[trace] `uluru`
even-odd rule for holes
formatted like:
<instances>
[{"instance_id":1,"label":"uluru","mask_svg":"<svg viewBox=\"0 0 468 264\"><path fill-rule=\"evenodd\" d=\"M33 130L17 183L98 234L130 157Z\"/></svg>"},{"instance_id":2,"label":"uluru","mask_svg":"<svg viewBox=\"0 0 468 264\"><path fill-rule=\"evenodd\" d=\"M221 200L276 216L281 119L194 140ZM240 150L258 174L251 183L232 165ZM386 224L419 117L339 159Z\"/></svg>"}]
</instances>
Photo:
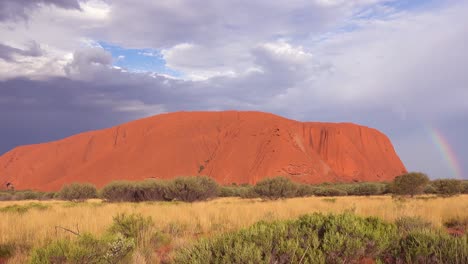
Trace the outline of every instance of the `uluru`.
<instances>
[{"instance_id":1,"label":"uluru","mask_svg":"<svg viewBox=\"0 0 468 264\"><path fill-rule=\"evenodd\" d=\"M81 133L58 141L17 147L0 157L0 182L4 185L9 182L17 189L30 189L46 191L58 190L65 184L73 182L88 182L100 187L114 180L143 180L149 178L168 179L179 176L198 175L206 175L213 178L220 184L245 183L253 184L267 177L286 176L297 182L310 183L336 182L389 181L407 171L396 153L389 139L382 133L375 129L350 123L301 122L262 112L223 111L221 112L178 112L157 115L106 129Z\"/></svg>"}]
</instances>

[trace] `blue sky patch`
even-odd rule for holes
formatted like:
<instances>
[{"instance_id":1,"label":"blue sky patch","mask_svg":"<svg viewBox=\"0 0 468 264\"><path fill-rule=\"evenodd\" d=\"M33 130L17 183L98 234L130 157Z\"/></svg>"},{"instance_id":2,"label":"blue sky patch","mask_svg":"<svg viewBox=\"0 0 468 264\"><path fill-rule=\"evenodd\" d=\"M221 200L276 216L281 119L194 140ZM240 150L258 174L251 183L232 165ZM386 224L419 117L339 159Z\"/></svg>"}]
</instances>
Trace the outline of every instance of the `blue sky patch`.
<instances>
[{"instance_id":1,"label":"blue sky patch","mask_svg":"<svg viewBox=\"0 0 468 264\"><path fill-rule=\"evenodd\" d=\"M166 62L163 57L160 51L155 49L128 49L115 45L104 42L98 42L101 47L112 54L113 60L113 65L119 67L123 68L129 71L136 72L154 72L158 73L165 74L175 77L180 77L182 74L179 72L169 68L166 66Z\"/></svg>"}]
</instances>

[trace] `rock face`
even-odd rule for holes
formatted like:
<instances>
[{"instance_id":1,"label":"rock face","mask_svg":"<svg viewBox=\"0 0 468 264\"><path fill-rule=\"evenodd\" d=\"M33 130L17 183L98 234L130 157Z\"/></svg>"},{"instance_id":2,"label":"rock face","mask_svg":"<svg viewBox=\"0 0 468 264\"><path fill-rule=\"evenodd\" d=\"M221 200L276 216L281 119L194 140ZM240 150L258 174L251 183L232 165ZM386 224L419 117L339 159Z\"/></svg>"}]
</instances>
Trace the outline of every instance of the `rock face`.
<instances>
[{"instance_id":1,"label":"rock face","mask_svg":"<svg viewBox=\"0 0 468 264\"><path fill-rule=\"evenodd\" d=\"M168 179L178 176L197 175L208 175L221 184L240 183L255 183L263 178L280 175L284 175L296 181L309 183L367 181L389 181L406 171L388 138L377 130L349 123L329 123L299 122L267 113L226 111L227 112L182 112L163 114L135 121L111 128L97 131L91 131L53 142L18 147L0 157L0 183L4 189L7 183L11 183L17 189L58 190L64 183L79 182L90 182L100 187L114 180L142 180L148 178L157 178Z\"/></svg>"}]
</instances>

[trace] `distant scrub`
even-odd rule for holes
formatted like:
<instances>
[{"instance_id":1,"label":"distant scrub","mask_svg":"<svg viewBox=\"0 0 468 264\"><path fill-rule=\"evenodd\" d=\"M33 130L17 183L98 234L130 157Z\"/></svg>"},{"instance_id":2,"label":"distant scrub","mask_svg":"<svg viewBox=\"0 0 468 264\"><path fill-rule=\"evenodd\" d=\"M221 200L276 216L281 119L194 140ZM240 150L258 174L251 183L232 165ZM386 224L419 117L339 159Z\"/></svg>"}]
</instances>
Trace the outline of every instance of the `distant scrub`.
<instances>
[{"instance_id":1,"label":"distant scrub","mask_svg":"<svg viewBox=\"0 0 468 264\"><path fill-rule=\"evenodd\" d=\"M217 197L218 193L218 184L211 178L204 176L197 177L196 175L191 177L179 177L170 182L168 190L169 190L168 195L173 199L187 202L191 202L205 200L212 198Z\"/></svg>"},{"instance_id":2,"label":"distant scrub","mask_svg":"<svg viewBox=\"0 0 468 264\"><path fill-rule=\"evenodd\" d=\"M138 182L130 181L116 181L108 184L98 192L93 185L85 183L81 184L73 183L65 186L58 192L16 191L0 191L0 201L29 200L42 200L59 199L73 201L80 201L91 198L101 198L110 202L172 201L181 201L190 202L201 201L217 197L259 198L272 200L285 198L315 196L366 196L390 194L401 196L413 196L419 194L436 194L440 196L449 196L468 193L468 181L446 179L430 181L426 175L421 173L409 173L397 177L390 183L365 182L353 183L326 183L315 185L294 182L285 177L268 178L260 181L255 185L244 184L240 185L235 184L223 186L218 185L212 178L204 176L198 176L180 177L169 180L150 179Z\"/></svg>"},{"instance_id":3,"label":"distant scrub","mask_svg":"<svg viewBox=\"0 0 468 264\"><path fill-rule=\"evenodd\" d=\"M463 189L462 181L454 179L441 179L433 181L429 184L434 188L436 194L443 196L451 196L456 195L462 193Z\"/></svg>"},{"instance_id":4,"label":"distant scrub","mask_svg":"<svg viewBox=\"0 0 468 264\"><path fill-rule=\"evenodd\" d=\"M141 182L137 182L121 181L113 182L105 186L101 191L101 197L107 201L116 202L130 202L153 201L158 201L171 200L167 196L169 191L168 188L169 183L164 181L156 180L146 180Z\"/></svg>"},{"instance_id":5,"label":"distant scrub","mask_svg":"<svg viewBox=\"0 0 468 264\"><path fill-rule=\"evenodd\" d=\"M58 194L58 197L64 200L75 201L83 201L87 199L97 198L97 190L95 186L91 184L87 183L72 183L68 185L64 185Z\"/></svg>"},{"instance_id":6,"label":"distant scrub","mask_svg":"<svg viewBox=\"0 0 468 264\"><path fill-rule=\"evenodd\" d=\"M153 180L148 180L141 182L131 182L125 181L113 182L105 186L101 192L101 197L107 201L116 202L129 202L152 201L166 201L177 200L189 202L204 200L218 196L218 185L212 178L201 176L194 176L192 177L179 177L169 181Z\"/></svg>"},{"instance_id":7,"label":"distant scrub","mask_svg":"<svg viewBox=\"0 0 468 264\"><path fill-rule=\"evenodd\" d=\"M467 235L457 238L431 230L421 230L419 221L415 227L404 223L407 233L399 233L397 225L386 223L374 217L362 218L349 214L333 215L311 214L295 220L268 222L260 222L249 228L236 232L224 234L213 238L203 239L194 245L183 248L177 251L175 255L174 263L296 263L361 263L365 259L375 261L379 263L452 263L457 264L468 263Z\"/></svg>"},{"instance_id":8,"label":"distant scrub","mask_svg":"<svg viewBox=\"0 0 468 264\"><path fill-rule=\"evenodd\" d=\"M298 185L287 178L281 177L276 177L274 178L268 178L258 182L254 187L254 191L259 197L263 197L269 199L289 198L297 196Z\"/></svg>"}]
</instances>

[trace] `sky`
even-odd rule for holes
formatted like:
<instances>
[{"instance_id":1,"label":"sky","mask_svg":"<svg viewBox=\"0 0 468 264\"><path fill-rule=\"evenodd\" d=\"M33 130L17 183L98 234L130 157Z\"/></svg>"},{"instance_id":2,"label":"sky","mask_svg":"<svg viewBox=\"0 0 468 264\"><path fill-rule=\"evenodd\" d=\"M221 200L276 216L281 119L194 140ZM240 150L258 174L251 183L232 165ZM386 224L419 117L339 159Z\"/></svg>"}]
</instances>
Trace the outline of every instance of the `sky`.
<instances>
[{"instance_id":1,"label":"sky","mask_svg":"<svg viewBox=\"0 0 468 264\"><path fill-rule=\"evenodd\" d=\"M433 178L468 178L468 57L468 0L290 0L286 1L256 0L157 0L1 0L0 9L0 154L20 145L51 141L85 131L105 128L136 119L167 112L201 110L252 110L268 112L301 121L351 122L375 128L389 136L398 154L409 171L423 171Z\"/></svg>"}]
</instances>

